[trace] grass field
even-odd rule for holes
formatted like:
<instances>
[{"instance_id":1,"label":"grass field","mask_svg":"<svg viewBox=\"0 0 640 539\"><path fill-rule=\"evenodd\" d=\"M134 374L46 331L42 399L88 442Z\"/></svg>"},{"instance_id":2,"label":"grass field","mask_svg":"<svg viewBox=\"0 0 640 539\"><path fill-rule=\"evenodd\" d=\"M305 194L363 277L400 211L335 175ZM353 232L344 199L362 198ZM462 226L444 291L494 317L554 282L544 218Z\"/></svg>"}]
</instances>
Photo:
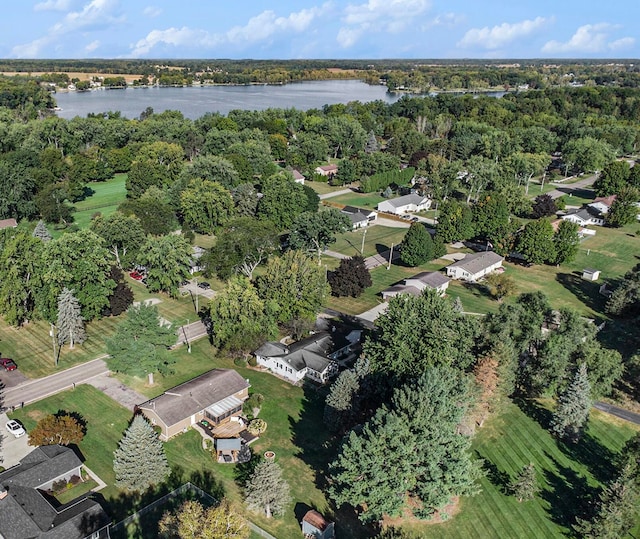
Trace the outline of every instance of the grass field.
<instances>
[{"instance_id":1,"label":"grass field","mask_svg":"<svg viewBox=\"0 0 640 539\"><path fill-rule=\"evenodd\" d=\"M347 186L332 186L325 182L318 182L307 180L305 180L305 184L313 189L316 193L320 195L342 190L347 188Z\"/></svg>"},{"instance_id":2,"label":"grass field","mask_svg":"<svg viewBox=\"0 0 640 539\"><path fill-rule=\"evenodd\" d=\"M354 256L359 254L362 247L362 239L364 234L365 240L363 257L371 256L389 249L392 243L397 246L403 239L408 229L404 228L387 227L379 225L375 225L354 231L350 231L339 235L336 242L329 246L330 250L339 252L348 256Z\"/></svg>"},{"instance_id":3,"label":"grass field","mask_svg":"<svg viewBox=\"0 0 640 539\"><path fill-rule=\"evenodd\" d=\"M477 497L463 499L458 513L444 524L413 523L404 527L417 538L467 539L471 537L511 539L549 537L563 537L574 518L584 506L585 500L600 484L611 476L614 456L635 431L632 427L594 410L585 437L576 446L568 447L557 443L547 431L549 413L543 404L533 401L517 406L509 402L478 431L472 447L475 455L483 460L486 477L480 480L482 491ZM300 536L299 519L301 512L312 506L331 517L331 508L323 493L325 464L335 457L337 440L330 440L321 425L324 396L324 390L295 387L273 376L250 369L235 368L251 381L251 391L266 395L260 415L268 424L267 431L252 446L253 453L260 455L267 450L274 451L292 491L293 501L283 518L267 520L251 514L252 520L280 539L296 539ZM112 455L130 417L130 413L92 387L82 385L77 388L25 407L14 414L30 430L43 415L59 410L80 411L87 422L87 434L80 447L88 466L110 485L102 492L108 510L116 522L149 502L149 498L126 497L113 486ZM203 448L198 432L190 431L164 444L173 471L172 486L191 480L218 498L224 496L237 503L242 499L240 487L247 470L241 466L216 464ZM535 500L519 503L506 492L506 487L524 465L531 462L535 465L541 490ZM193 362L193 374L216 367L233 368L231 360L214 357L204 340L195 345L190 357L184 350L177 352L181 362ZM335 514L338 536L362 539L373 535L356 521L352 512L344 509ZM154 537L153 530L131 533L129 537ZM155 394L163 389L155 387Z\"/></svg>"},{"instance_id":4,"label":"grass field","mask_svg":"<svg viewBox=\"0 0 640 539\"><path fill-rule=\"evenodd\" d=\"M362 194L353 192L355 193L346 194L330 198L331 201L339 204L348 205L370 209L376 209L378 203L385 200L385 197L380 196L377 192L373 193Z\"/></svg>"},{"instance_id":5,"label":"grass field","mask_svg":"<svg viewBox=\"0 0 640 539\"><path fill-rule=\"evenodd\" d=\"M93 194L74 204L74 222L79 228L83 229L88 227L92 217L95 213L99 212L105 217L114 213L120 203L124 201L126 197L126 190L125 185L127 174L117 174L111 179L104 182L93 182L87 185L93 192Z\"/></svg>"}]
</instances>

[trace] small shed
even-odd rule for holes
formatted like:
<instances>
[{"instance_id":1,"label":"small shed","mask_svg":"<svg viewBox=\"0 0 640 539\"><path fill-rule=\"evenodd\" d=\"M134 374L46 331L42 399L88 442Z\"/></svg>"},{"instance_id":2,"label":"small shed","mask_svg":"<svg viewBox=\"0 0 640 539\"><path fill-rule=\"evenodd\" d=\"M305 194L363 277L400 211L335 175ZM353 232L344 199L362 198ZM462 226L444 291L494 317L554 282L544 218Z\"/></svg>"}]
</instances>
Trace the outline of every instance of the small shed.
<instances>
[{"instance_id":1,"label":"small shed","mask_svg":"<svg viewBox=\"0 0 640 539\"><path fill-rule=\"evenodd\" d=\"M585 268L582 274L582 278L589 281L596 281L599 279L600 275L600 270L598 270L590 268Z\"/></svg>"},{"instance_id":2,"label":"small shed","mask_svg":"<svg viewBox=\"0 0 640 539\"><path fill-rule=\"evenodd\" d=\"M304 516L302 520L302 532L305 539L335 539L334 523L328 521L318 512L314 510L309 510Z\"/></svg>"},{"instance_id":3,"label":"small shed","mask_svg":"<svg viewBox=\"0 0 640 539\"><path fill-rule=\"evenodd\" d=\"M234 463L238 461L238 454L240 453L242 446L242 438L217 438L215 441L215 446L218 463Z\"/></svg>"}]
</instances>

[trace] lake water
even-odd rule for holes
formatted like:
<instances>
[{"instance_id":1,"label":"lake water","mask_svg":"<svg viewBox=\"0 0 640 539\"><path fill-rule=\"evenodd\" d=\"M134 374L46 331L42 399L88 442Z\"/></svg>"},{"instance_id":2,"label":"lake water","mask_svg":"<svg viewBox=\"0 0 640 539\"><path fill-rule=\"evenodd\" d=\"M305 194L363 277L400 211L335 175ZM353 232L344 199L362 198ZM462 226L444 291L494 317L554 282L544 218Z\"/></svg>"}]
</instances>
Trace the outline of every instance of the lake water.
<instances>
[{"instance_id":1,"label":"lake water","mask_svg":"<svg viewBox=\"0 0 640 539\"><path fill-rule=\"evenodd\" d=\"M379 100L393 104L401 95L388 93L385 86L372 86L356 80L340 81L331 80L295 83L274 86L262 85L240 86L202 86L174 88L131 88L119 90L102 90L86 92L58 93L54 96L61 110L57 112L58 116L68 119L78 116L86 117L88 113L100 113L108 111L119 111L127 118L136 118L149 106L157 113L167 110L179 110L187 118L196 119L208 112L218 112L225 115L233 109L254 110L263 110L269 108L296 108L302 110L320 108L326 104L347 103L351 101L369 102Z\"/></svg>"}]
</instances>

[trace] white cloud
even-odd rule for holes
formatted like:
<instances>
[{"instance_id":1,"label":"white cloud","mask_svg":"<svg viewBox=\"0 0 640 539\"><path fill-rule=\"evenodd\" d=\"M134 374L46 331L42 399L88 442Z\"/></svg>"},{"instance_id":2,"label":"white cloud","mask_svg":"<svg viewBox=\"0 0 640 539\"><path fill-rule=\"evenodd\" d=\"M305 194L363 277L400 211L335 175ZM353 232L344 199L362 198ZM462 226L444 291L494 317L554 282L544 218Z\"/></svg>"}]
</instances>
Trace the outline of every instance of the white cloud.
<instances>
[{"instance_id":1,"label":"white cloud","mask_svg":"<svg viewBox=\"0 0 640 539\"><path fill-rule=\"evenodd\" d=\"M432 3L428 0L368 0L365 4L351 4L346 7L342 19L343 26L339 30L337 34L337 41L342 47L347 48L353 45L364 35L368 33L400 33L416 23L416 18L430 9Z\"/></svg>"},{"instance_id":2,"label":"white cloud","mask_svg":"<svg viewBox=\"0 0 640 539\"><path fill-rule=\"evenodd\" d=\"M85 46L85 52L89 53L94 51L98 48L100 44L100 40L95 40Z\"/></svg>"},{"instance_id":3,"label":"white cloud","mask_svg":"<svg viewBox=\"0 0 640 539\"><path fill-rule=\"evenodd\" d=\"M148 6L144 8L143 13L146 16L152 18L158 17L164 11L160 8L155 6Z\"/></svg>"},{"instance_id":4,"label":"white cloud","mask_svg":"<svg viewBox=\"0 0 640 539\"><path fill-rule=\"evenodd\" d=\"M611 50L618 50L631 48L635 43L635 38L631 37L626 37L619 39L609 43L607 47Z\"/></svg>"},{"instance_id":5,"label":"white cloud","mask_svg":"<svg viewBox=\"0 0 640 539\"><path fill-rule=\"evenodd\" d=\"M28 43L15 46L12 50L12 56L25 58L38 56L43 49L56 45L60 38L74 32L79 31L105 29L124 22L125 18L118 15L120 0L92 0L86 3L80 11L73 11L68 13L57 23L50 28L47 34Z\"/></svg>"},{"instance_id":6,"label":"white cloud","mask_svg":"<svg viewBox=\"0 0 640 539\"><path fill-rule=\"evenodd\" d=\"M39 3L34 6L34 11L67 11L70 7L70 0L48 0Z\"/></svg>"},{"instance_id":7,"label":"white cloud","mask_svg":"<svg viewBox=\"0 0 640 539\"><path fill-rule=\"evenodd\" d=\"M565 42L561 42L554 40L548 41L542 48L542 52L554 54L561 53L595 53L629 47L635 42L634 38L626 37L613 41L609 41L609 35L619 27L606 23L597 23L584 25L578 28L571 38Z\"/></svg>"},{"instance_id":8,"label":"white cloud","mask_svg":"<svg viewBox=\"0 0 640 539\"><path fill-rule=\"evenodd\" d=\"M289 34L299 34L309 29L313 22L330 8L328 3L324 5L291 13L287 16L278 16L271 10L265 11L249 20L246 25L234 27L224 33L214 34L204 30L185 27L160 30L153 30L145 37L131 46L132 50L129 56L136 57L147 55L155 47L162 44L173 46L183 46L207 48L228 44L242 46L263 41L267 41L277 36L285 36Z\"/></svg>"},{"instance_id":9,"label":"white cloud","mask_svg":"<svg viewBox=\"0 0 640 539\"><path fill-rule=\"evenodd\" d=\"M527 36L554 20L542 17L538 17L532 20L526 20L511 24L506 22L492 27L474 28L466 32L462 39L456 44L460 47L481 47L487 49L497 49L513 41Z\"/></svg>"}]
</instances>

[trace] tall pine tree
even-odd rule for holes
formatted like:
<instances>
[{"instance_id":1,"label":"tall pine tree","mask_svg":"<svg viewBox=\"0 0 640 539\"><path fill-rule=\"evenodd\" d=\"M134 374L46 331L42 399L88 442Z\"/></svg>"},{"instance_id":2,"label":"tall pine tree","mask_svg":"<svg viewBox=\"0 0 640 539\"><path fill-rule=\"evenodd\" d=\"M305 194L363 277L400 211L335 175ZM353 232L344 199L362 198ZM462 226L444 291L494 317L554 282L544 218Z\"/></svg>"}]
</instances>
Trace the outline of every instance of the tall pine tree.
<instances>
[{"instance_id":1,"label":"tall pine tree","mask_svg":"<svg viewBox=\"0 0 640 539\"><path fill-rule=\"evenodd\" d=\"M116 478L116 486L129 490L142 492L154 485L162 482L169 475L170 471L163 445L153 428L142 415L136 415L120 442L118 447L114 453L114 470Z\"/></svg>"},{"instance_id":2,"label":"tall pine tree","mask_svg":"<svg viewBox=\"0 0 640 539\"><path fill-rule=\"evenodd\" d=\"M75 343L82 344L86 338L83 318L81 314L81 307L72 290L65 287L58 297L58 306L57 329L58 342L60 346L67 342L69 343L69 348L73 349Z\"/></svg>"},{"instance_id":3,"label":"tall pine tree","mask_svg":"<svg viewBox=\"0 0 640 539\"><path fill-rule=\"evenodd\" d=\"M534 463L530 463L529 465L524 466L515 481L511 485L511 490L513 494L518 500L520 502L532 499L539 490L536 479Z\"/></svg>"},{"instance_id":4,"label":"tall pine tree","mask_svg":"<svg viewBox=\"0 0 640 539\"><path fill-rule=\"evenodd\" d=\"M289 484L283 479L281 469L273 460L263 460L256 467L252 476L250 477L245 486L245 502L249 509L255 511L263 513L268 519L275 515L280 515L284 514L286 507L291 501Z\"/></svg>"},{"instance_id":5,"label":"tall pine tree","mask_svg":"<svg viewBox=\"0 0 640 539\"><path fill-rule=\"evenodd\" d=\"M584 363L579 366L570 383L567 387L559 396L557 406L552 418L551 427L551 431L557 436L572 442L577 442L588 419L589 413L591 406L590 385L587 372L586 364Z\"/></svg>"},{"instance_id":6,"label":"tall pine tree","mask_svg":"<svg viewBox=\"0 0 640 539\"><path fill-rule=\"evenodd\" d=\"M470 438L459 433L458 427L467 410L467 404L471 399L469 379L454 368L428 368L419 379L396 390L389 408L382 406L359 434L352 430L344 444L338 457L330 466L332 482L329 493L339 507L344 503L367 508L359 517L364 521L376 521L388 514L392 516L400 514L410 498L413 513L420 518L429 516L435 510L449 503L452 497L476 493L475 480L478 475L478 465L470 456Z\"/></svg>"},{"instance_id":7,"label":"tall pine tree","mask_svg":"<svg viewBox=\"0 0 640 539\"><path fill-rule=\"evenodd\" d=\"M39 220L32 234L36 238L40 239L45 242L51 241L52 237L47 228L43 220Z\"/></svg>"},{"instance_id":8,"label":"tall pine tree","mask_svg":"<svg viewBox=\"0 0 640 539\"><path fill-rule=\"evenodd\" d=\"M618 539L627 536L628 532L634 527L636 520L637 507L640 500L640 494L637 482L637 472L636 463L629 461L622 469L619 475L601 492L595 513L590 520L578 519L574 528L583 539Z\"/></svg>"},{"instance_id":9,"label":"tall pine tree","mask_svg":"<svg viewBox=\"0 0 640 539\"><path fill-rule=\"evenodd\" d=\"M356 406L354 399L359 389L359 382L357 373L353 370L345 370L338 377L331 387L331 391L327 397L324 412L324 416L323 421L331 431L336 432L352 427L351 420L357 413Z\"/></svg>"}]
</instances>

